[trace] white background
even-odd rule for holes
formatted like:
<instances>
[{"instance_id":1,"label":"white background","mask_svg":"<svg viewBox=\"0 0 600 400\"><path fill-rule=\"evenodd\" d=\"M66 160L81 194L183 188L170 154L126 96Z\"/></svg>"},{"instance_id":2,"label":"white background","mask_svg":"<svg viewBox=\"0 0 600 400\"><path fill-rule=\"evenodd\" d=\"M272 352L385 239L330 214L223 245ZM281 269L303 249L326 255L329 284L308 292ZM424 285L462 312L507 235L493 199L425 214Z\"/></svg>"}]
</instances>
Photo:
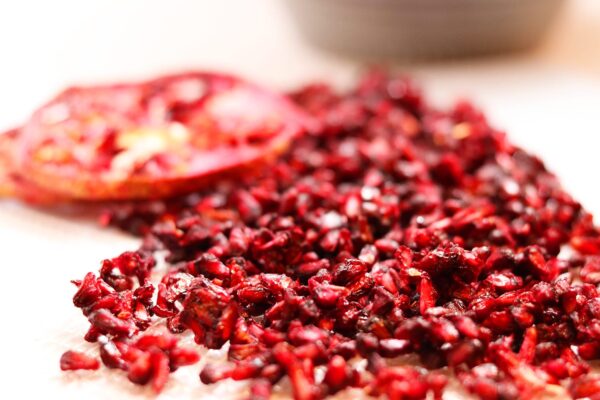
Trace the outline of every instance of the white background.
<instances>
[{"instance_id":1,"label":"white background","mask_svg":"<svg viewBox=\"0 0 600 400\"><path fill-rule=\"evenodd\" d=\"M235 72L275 88L291 88L313 79L323 79L346 85L362 66L359 62L322 53L305 45L293 29L280 0L159 1L150 0L28 1L0 2L0 130L19 123L38 105L66 84L145 77L164 72L194 68L220 69ZM73 289L68 280L82 277L88 270L96 270L100 260L136 246L136 240L113 231L99 229L89 218L34 210L7 200L0 201L0 309L4 318L0 344L0 398L123 398L124 394L144 399L149 392L132 387L120 374L60 374L57 360L67 348L87 349L80 339L87 325L70 303ZM600 2L589 0L573 1L545 45L525 55L443 64L403 66L421 80L435 99L442 103L458 96L468 96L484 106L498 126L507 129L512 139L541 156L562 179L567 187L589 208L600 213L600 191L597 178L600 123ZM196 380L197 367L176 373L177 382L170 384L162 397L236 398L222 393L223 387L208 392Z\"/></svg>"}]
</instances>

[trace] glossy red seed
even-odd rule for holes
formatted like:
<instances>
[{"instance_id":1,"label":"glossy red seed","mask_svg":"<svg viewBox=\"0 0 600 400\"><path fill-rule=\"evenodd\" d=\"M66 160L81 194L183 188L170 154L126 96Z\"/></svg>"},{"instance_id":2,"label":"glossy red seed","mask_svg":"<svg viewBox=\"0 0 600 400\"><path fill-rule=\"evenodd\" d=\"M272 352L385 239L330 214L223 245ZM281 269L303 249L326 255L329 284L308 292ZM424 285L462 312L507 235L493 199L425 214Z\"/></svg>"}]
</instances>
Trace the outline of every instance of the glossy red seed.
<instances>
[{"instance_id":1,"label":"glossy red seed","mask_svg":"<svg viewBox=\"0 0 600 400\"><path fill-rule=\"evenodd\" d=\"M326 284L320 284L315 287L313 297L318 305L321 307L326 308L334 307L341 298L345 297L350 293L347 289L341 286L338 286Z\"/></svg>"},{"instance_id":2,"label":"glossy red seed","mask_svg":"<svg viewBox=\"0 0 600 400\"><path fill-rule=\"evenodd\" d=\"M315 400L320 397L317 388L311 381L313 377L311 374L314 373L310 364L308 369L304 368L302 363L284 344L277 344L273 350L273 355L278 363L284 368L285 368L292 384L293 395L295 400Z\"/></svg>"},{"instance_id":3,"label":"glossy red seed","mask_svg":"<svg viewBox=\"0 0 600 400\"><path fill-rule=\"evenodd\" d=\"M127 377L131 382L143 385L150 381L152 374L153 367L151 359L152 358L150 353L143 353L133 362L129 363L128 368L128 372Z\"/></svg>"},{"instance_id":4,"label":"glossy red seed","mask_svg":"<svg viewBox=\"0 0 600 400\"><path fill-rule=\"evenodd\" d=\"M379 353L384 357L394 358L400 355L405 354L409 352L411 348L411 343L407 340L389 338L380 340L379 345Z\"/></svg>"},{"instance_id":5,"label":"glossy red seed","mask_svg":"<svg viewBox=\"0 0 600 400\"><path fill-rule=\"evenodd\" d=\"M420 279L419 304L420 314L426 314L427 310L435 306L437 299L437 292L433 286L430 277L424 276Z\"/></svg>"},{"instance_id":6,"label":"glossy red seed","mask_svg":"<svg viewBox=\"0 0 600 400\"><path fill-rule=\"evenodd\" d=\"M129 320L119 318L113 315L112 313L105 309L101 309L94 312L88 318L91 324L97 329L102 332L117 336L131 336L136 330L135 325Z\"/></svg>"},{"instance_id":7,"label":"glossy red seed","mask_svg":"<svg viewBox=\"0 0 600 400\"><path fill-rule=\"evenodd\" d=\"M74 351L67 351L61 356L60 361L60 366L61 370L65 371L70 370L96 370L101 366L98 360L87 355L83 353Z\"/></svg>"},{"instance_id":8,"label":"glossy red seed","mask_svg":"<svg viewBox=\"0 0 600 400\"><path fill-rule=\"evenodd\" d=\"M118 369L127 370L128 366L123 354L115 344L115 343L106 339L106 337L102 337L100 349L100 356L103 363L106 367L114 369Z\"/></svg>"},{"instance_id":9,"label":"glossy red seed","mask_svg":"<svg viewBox=\"0 0 600 400\"><path fill-rule=\"evenodd\" d=\"M329 360L324 378L324 383L328 385L330 392L334 393L344 388L348 382L349 378L348 368L345 359L339 355L335 355Z\"/></svg>"},{"instance_id":10,"label":"glossy red seed","mask_svg":"<svg viewBox=\"0 0 600 400\"><path fill-rule=\"evenodd\" d=\"M77 283L78 289L73 298L73 302L76 307L86 307L91 305L100 298L100 296L104 295L102 286L92 272L88 272L82 281Z\"/></svg>"},{"instance_id":11,"label":"glossy red seed","mask_svg":"<svg viewBox=\"0 0 600 400\"><path fill-rule=\"evenodd\" d=\"M182 366L192 365L196 363L200 360L200 356L197 351L190 348L180 348L179 347L172 349L169 353L171 370L175 370Z\"/></svg>"},{"instance_id":12,"label":"glossy red seed","mask_svg":"<svg viewBox=\"0 0 600 400\"><path fill-rule=\"evenodd\" d=\"M152 388L155 393L160 393L163 389L168 379L170 373L169 362L169 357L165 353L156 351L151 353L151 357L152 371L151 382Z\"/></svg>"}]
</instances>

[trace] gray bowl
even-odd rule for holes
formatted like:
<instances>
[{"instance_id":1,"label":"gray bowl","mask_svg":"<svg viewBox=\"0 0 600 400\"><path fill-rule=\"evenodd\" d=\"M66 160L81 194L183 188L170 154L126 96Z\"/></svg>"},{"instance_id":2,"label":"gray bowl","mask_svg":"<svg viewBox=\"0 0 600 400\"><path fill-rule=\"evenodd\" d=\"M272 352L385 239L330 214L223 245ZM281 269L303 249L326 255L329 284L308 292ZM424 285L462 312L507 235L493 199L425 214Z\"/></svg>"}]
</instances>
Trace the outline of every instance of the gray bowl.
<instances>
[{"instance_id":1,"label":"gray bowl","mask_svg":"<svg viewBox=\"0 0 600 400\"><path fill-rule=\"evenodd\" d=\"M309 41L323 48L340 52L371 57L416 58L432 58L472 55L521 50L532 46L540 40L558 13L565 0L285 0L299 29Z\"/></svg>"}]
</instances>

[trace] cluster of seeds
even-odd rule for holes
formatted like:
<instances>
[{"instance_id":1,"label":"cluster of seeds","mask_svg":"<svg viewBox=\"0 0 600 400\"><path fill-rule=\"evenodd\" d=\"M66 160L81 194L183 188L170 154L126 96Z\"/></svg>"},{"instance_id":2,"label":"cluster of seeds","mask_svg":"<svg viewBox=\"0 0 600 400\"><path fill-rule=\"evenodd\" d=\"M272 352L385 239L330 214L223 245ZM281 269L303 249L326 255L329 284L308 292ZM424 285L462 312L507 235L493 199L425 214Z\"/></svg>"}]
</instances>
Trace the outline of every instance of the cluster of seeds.
<instances>
[{"instance_id":1,"label":"cluster of seeds","mask_svg":"<svg viewBox=\"0 0 600 400\"><path fill-rule=\"evenodd\" d=\"M90 273L80 282L74 300L92 324L84 339L98 343L104 365L125 370L133 383L151 382L160 391L169 372L199 360L195 351L177 345L177 334L191 330L197 344L216 350L227 344L228 363L205 365L199 375L205 385L226 379L251 380L249 397L256 400L270 398L272 386L288 376L296 400L322 399L353 386L368 395L399 399L441 398L450 374L469 392L483 399L507 399L552 396L580 398L600 396L600 378L591 373L587 360L600 359L600 232L593 224L591 215L566 193L540 160L509 143L504 134L490 127L482 113L466 102L444 112L431 107L411 81L373 70L353 90L341 95L326 85L311 85L289 96L318 121L318 127L298 138L284 156L260 174L220 183L210 189L168 201L119 204L102 216L103 222L143 236L142 248L103 262L99 275ZM98 368L98 362L79 353L67 352L61 361L63 369ZM172 333L159 335L144 331L162 323ZM157 259L164 260L165 267L155 267Z\"/></svg>"}]
</instances>

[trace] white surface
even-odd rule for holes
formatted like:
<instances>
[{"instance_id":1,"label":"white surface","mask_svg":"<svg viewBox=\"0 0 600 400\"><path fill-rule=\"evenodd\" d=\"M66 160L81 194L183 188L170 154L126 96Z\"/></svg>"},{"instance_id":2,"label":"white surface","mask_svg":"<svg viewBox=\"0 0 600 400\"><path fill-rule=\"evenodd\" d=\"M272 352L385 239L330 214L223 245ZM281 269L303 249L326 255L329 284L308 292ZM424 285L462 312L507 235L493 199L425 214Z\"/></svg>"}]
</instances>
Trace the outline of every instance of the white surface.
<instances>
[{"instance_id":1,"label":"white surface","mask_svg":"<svg viewBox=\"0 0 600 400\"><path fill-rule=\"evenodd\" d=\"M315 77L346 84L359 68L357 63L329 56L305 46L287 23L287 17L277 0L222 0L218 2L188 1L118 0L78 1L57 0L50 2L33 1L3 2L0 6L0 89L0 129L23 120L34 107L66 83L143 76L166 71L199 67L230 70L275 87L294 87ZM5 201L0 203L0 240L2 272L0 303L4 322L0 337L2 345L0 398L50 398L73 399L145 398L150 394L128 383L122 374L61 374L57 367L60 354L68 348L88 349L81 339L87 324L71 304L73 288L68 281L98 268L100 260L137 246L136 240L113 231L100 229L93 222L82 217L52 215ZM522 60L490 61L413 69L429 89L430 97L443 101L456 96L472 97L486 108L497 125L507 129L512 139L539 154L562 178L567 187L592 210L600 213L600 194L596 182L600 121L600 83L538 61ZM222 394L223 387L207 391L197 380L197 367L180 370L160 398L229 398Z\"/></svg>"}]
</instances>

